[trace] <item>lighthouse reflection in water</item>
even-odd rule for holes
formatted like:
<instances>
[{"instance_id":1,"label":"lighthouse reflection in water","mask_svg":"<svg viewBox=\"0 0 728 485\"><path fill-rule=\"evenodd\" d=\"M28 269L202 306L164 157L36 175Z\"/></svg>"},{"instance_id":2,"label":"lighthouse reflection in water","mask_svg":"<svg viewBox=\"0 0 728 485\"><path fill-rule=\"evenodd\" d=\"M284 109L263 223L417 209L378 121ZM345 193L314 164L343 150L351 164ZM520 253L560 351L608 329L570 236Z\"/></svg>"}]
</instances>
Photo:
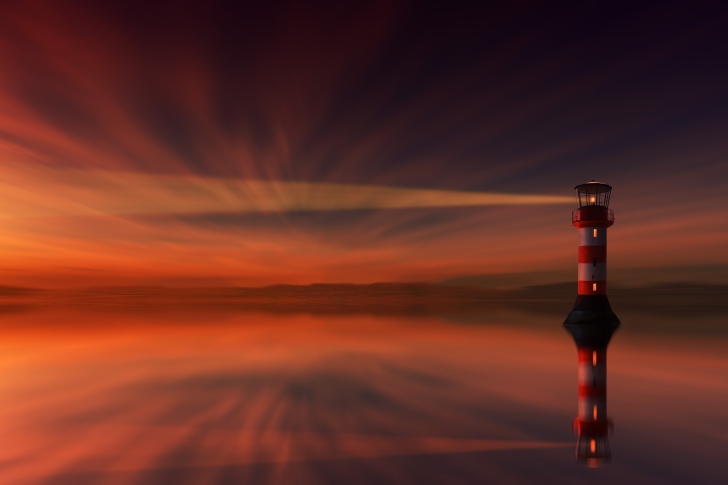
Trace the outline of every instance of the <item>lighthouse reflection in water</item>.
<instances>
[{"instance_id":1,"label":"lighthouse reflection in water","mask_svg":"<svg viewBox=\"0 0 728 485\"><path fill-rule=\"evenodd\" d=\"M564 325L575 341L578 352L578 414L573 422L573 429L577 436L575 455L576 462L584 463L590 467L597 467L606 464L611 458L609 435L613 428L613 423L607 413L607 346L618 325Z\"/></svg>"}]
</instances>

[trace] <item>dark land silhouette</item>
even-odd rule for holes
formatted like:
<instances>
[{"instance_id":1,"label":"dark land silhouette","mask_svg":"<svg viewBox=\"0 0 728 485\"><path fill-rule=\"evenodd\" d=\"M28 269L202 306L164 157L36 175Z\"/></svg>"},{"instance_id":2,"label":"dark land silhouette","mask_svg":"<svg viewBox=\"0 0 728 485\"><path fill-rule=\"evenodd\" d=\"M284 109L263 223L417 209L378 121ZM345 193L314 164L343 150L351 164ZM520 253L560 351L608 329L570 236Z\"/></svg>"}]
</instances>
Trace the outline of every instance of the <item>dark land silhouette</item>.
<instances>
[{"instance_id":1,"label":"dark land silhouette","mask_svg":"<svg viewBox=\"0 0 728 485\"><path fill-rule=\"evenodd\" d=\"M59 306L110 307L143 307L172 305L195 306L216 306L229 308L281 312L398 314L403 313L477 314L497 307L514 308L524 311L552 314L563 314L573 303L576 283L562 283L500 289L421 283L377 283L366 285L340 284L317 284L304 286L282 285L263 287L223 287L177 288L154 286L116 286L73 289L43 289L0 286L0 307L7 311L15 307ZM728 285L685 283L668 283L659 285L633 288L614 287L608 290L614 307L620 311L641 314L678 316L685 318L728 313Z\"/></svg>"}]
</instances>

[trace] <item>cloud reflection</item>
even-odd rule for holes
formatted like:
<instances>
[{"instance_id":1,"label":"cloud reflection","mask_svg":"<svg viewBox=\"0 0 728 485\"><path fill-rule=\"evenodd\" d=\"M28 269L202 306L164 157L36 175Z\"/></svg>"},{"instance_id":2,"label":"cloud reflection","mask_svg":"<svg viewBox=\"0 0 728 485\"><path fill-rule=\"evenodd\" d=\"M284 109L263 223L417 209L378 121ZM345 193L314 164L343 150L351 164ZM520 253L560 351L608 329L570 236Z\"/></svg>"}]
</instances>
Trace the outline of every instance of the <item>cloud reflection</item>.
<instances>
[{"instance_id":1,"label":"cloud reflection","mask_svg":"<svg viewBox=\"0 0 728 485\"><path fill-rule=\"evenodd\" d=\"M136 311L59 310L5 314L0 321L3 338L0 342L0 396L0 467L4 483L56 485L62 483L137 484L172 483L432 483L535 482L548 471L552 483L584 481L589 470L571 464L573 441L568 429L576 407L574 349L555 319L546 315L494 311L478 324L448 324L430 317L237 313L214 307ZM661 469L650 475L658 483L682 483L687 476L708 477L720 472L725 439L714 424L724 419L726 397L720 376L726 366L721 340L687 342L683 337L657 343L653 333L644 338L621 339L610 365L610 407L619 418L619 431L614 437L619 456L607 473L644 482L646 461ZM701 415L694 414L696 401L701 403Z\"/></svg>"},{"instance_id":2,"label":"cloud reflection","mask_svg":"<svg viewBox=\"0 0 728 485\"><path fill-rule=\"evenodd\" d=\"M19 330L3 343L3 369L7 377L0 390L13 397L0 411L0 438L5 444L14 435L13 446L0 448L0 463L9 482L50 483L67 475L89 483L104 482L119 473L130 473L118 483L133 483L162 469L204 469L264 465L280 471L297 463L315 474L321 461L355 460L357 464L346 473L383 473L376 460L386 457L448 456L457 454L569 448L570 442L558 439L559 433L530 432L520 427L512 409L530 406L513 392L517 385L493 386L511 379L500 370L473 367L483 346L496 355L505 354L497 349L512 332L486 332L495 340L485 343L483 331L466 329L447 335L434 321L383 319L361 316L326 318L295 315L284 318L253 314L223 315L220 323L186 325L175 317L176 325L156 324L146 317L134 320L104 314L104 326L78 312L62 334L56 326L37 326L44 319L31 316L35 324ZM36 338L31 352L26 331L33 327ZM549 409L549 391L536 391ZM411 334L411 325L416 324L422 333ZM264 483L285 483L274 476ZM416 483L403 477L398 483ZM476 338L470 344L464 336Z\"/></svg>"}]
</instances>

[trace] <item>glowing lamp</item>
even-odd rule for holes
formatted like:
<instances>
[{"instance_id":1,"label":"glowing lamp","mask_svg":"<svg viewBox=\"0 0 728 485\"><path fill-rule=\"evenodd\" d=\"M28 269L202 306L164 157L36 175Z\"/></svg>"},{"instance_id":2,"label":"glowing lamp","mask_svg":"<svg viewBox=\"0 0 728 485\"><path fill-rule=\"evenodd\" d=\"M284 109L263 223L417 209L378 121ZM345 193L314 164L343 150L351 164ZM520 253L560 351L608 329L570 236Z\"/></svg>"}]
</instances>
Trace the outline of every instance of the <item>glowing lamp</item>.
<instances>
[{"instance_id":1,"label":"glowing lamp","mask_svg":"<svg viewBox=\"0 0 728 485\"><path fill-rule=\"evenodd\" d=\"M593 181L583 184L577 185L575 188L577 197L578 207L581 208L587 206L599 206L608 208L611 194L612 186L598 182L591 180Z\"/></svg>"}]
</instances>

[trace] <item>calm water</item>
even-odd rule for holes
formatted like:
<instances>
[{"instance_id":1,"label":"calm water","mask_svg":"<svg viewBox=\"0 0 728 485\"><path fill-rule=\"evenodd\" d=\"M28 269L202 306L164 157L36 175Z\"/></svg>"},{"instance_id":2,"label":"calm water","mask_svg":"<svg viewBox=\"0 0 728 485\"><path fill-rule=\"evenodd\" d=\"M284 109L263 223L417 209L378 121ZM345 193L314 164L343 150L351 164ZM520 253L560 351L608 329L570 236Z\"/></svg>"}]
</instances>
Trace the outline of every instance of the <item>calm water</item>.
<instances>
[{"instance_id":1,"label":"calm water","mask_svg":"<svg viewBox=\"0 0 728 485\"><path fill-rule=\"evenodd\" d=\"M722 464L728 454L728 359L724 334L659 332L661 322L635 322L646 317L620 314L623 324L608 348L608 415L612 419L611 462L595 470L575 461L576 438L571 428L578 409L577 348L557 316L498 310L460 322L434 316L326 315L245 313L211 309L157 310L143 311L59 309L0 313L0 484L208 484L225 483L356 484L585 483L725 483L728 474Z\"/></svg>"}]
</instances>

